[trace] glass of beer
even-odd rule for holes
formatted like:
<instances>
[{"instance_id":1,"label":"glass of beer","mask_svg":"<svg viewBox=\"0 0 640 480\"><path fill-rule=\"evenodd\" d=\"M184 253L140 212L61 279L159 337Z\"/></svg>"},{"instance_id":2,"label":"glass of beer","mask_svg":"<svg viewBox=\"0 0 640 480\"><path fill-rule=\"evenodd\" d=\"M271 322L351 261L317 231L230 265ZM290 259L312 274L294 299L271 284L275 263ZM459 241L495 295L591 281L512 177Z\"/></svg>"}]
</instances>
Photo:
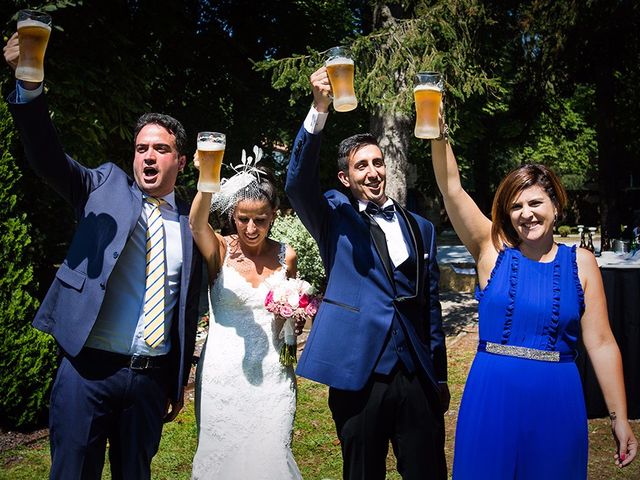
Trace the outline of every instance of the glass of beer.
<instances>
[{"instance_id":1,"label":"glass of beer","mask_svg":"<svg viewBox=\"0 0 640 480\"><path fill-rule=\"evenodd\" d=\"M351 56L350 50L346 47L332 47L327 53L325 64L333 93L333 103L334 109L338 112L347 112L355 109L357 105L357 101L354 89L354 62Z\"/></svg>"},{"instance_id":2,"label":"glass of beer","mask_svg":"<svg viewBox=\"0 0 640 480\"><path fill-rule=\"evenodd\" d=\"M198 190L204 192L218 192L220 189L220 179L221 167L226 144L226 138L224 134L216 132L199 132L197 139L197 148L199 163L199 178L197 186Z\"/></svg>"},{"instance_id":3,"label":"glass of beer","mask_svg":"<svg viewBox=\"0 0 640 480\"><path fill-rule=\"evenodd\" d=\"M20 10L18 14L17 28L19 39L19 57L17 67L15 71L15 77L20 80L32 82L42 82L44 79L44 57L51 30L51 18L48 14L31 10Z\"/></svg>"},{"instance_id":4,"label":"glass of beer","mask_svg":"<svg viewBox=\"0 0 640 480\"><path fill-rule=\"evenodd\" d=\"M440 135L440 128L438 120L440 107L442 102L442 95L444 84L441 73L431 72L421 72L416 75L416 85L414 89L414 94L416 113L416 120L414 133L417 138L428 139L438 138Z\"/></svg>"}]
</instances>

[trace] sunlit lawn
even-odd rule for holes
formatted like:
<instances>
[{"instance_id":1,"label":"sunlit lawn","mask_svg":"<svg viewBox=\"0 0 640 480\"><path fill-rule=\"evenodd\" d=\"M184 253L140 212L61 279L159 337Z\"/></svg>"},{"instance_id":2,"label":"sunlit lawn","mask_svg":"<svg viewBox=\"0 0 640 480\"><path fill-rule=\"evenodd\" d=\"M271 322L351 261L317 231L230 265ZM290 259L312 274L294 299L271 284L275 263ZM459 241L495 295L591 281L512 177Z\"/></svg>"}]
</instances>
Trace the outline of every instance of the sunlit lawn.
<instances>
[{"instance_id":1,"label":"sunlit lawn","mask_svg":"<svg viewBox=\"0 0 640 480\"><path fill-rule=\"evenodd\" d=\"M294 434L294 453L305 480L341 479L341 462L340 449L327 405L327 387L300 378L299 385L298 410ZM161 480L190 479L191 462L196 446L196 432L193 402L189 402L183 411L174 422L165 426L160 451L153 461L152 478ZM615 479L640 480L640 458L633 466L621 471L614 467L612 461L613 445L607 419L589 421L590 443L590 461L589 480L608 480ZM23 480L43 479L47 477L49 462L49 442L45 439L28 446L0 453L0 479ZM473 332L449 348L450 387L452 395L451 408L446 417L447 438L446 451L449 467L452 461L455 426L460 398L475 346L475 336ZM388 460L388 479L400 479L395 470L395 461L390 453ZM634 421L633 426L636 436L640 437L640 422ZM102 479L110 479L107 467Z\"/></svg>"}]
</instances>

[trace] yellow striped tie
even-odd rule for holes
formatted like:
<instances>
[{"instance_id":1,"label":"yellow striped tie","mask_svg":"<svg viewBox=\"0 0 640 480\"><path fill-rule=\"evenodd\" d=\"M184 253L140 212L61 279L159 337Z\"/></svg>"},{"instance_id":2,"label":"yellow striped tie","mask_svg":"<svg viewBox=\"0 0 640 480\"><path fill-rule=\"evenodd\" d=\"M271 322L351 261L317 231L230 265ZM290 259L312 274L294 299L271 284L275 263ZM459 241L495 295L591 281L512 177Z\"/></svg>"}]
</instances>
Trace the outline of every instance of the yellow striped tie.
<instances>
[{"instance_id":1,"label":"yellow striped tie","mask_svg":"<svg viewBox=\"0 0 640 480\"><path fill-rule=\"evenodd\" d=\"M147 344L153 348L158 347L164 340L165 277L165 254L164 243L165 243L163 222L159 206L165 201L152 197L146 197L146 201L150 203L153 207L147 218L146 247L146 287L144 301L144 338Z\"/></svg>"}]
</instances>

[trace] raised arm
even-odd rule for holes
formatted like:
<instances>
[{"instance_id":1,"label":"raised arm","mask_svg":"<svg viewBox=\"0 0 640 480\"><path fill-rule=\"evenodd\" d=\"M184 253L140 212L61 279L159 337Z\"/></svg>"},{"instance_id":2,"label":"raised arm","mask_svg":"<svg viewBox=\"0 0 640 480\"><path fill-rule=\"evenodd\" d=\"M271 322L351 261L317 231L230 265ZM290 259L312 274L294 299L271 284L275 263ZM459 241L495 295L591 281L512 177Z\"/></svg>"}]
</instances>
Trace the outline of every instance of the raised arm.
<instances>
[{"instance_id":1,"label":"raised arm","mask_svg":"<svg viewBox=\"0 0 640 480\"><path fill-rule=\"evenodd\" d=\"M431 140L432 160L436 181L443 198L447 213L457 234L477 262L485 251L495 251L491 241L491 221L482 213L477 205L463 188L461 182L457 163L451 146L447 140Z\"/></svg>"},{"instance_id":2,"label":"raised arm","mask_svg":"<svg viewBox=\"0 0 640 480\"><path fill-rule=\"evenodd\" d=\"M316 128L316 125L308 125L304 123L295 139L292 153L287 172L285 191L295 212L313 237L317 240L324 225L329 208L327 201L321 191L319 176L319 169L321 134L322 128ZM331 89L325 67L322 67L311 75L310 80L314 98L314 106L307 119L311 118L315 115L327 113L331 102L330 95Z\"/></svg>"},{"instance_id":3,"label":"raised arm","mask_svg":"<svg viewBox=\"0 0 640 480\"><path fill-rule=\"evenodd\" d=\"M212 193L202 192L198 191L196 194L192 203L189 218L189 222L193 238L207 265L209 284L213 283L221 267L222 261L224 257L226 245L221 235L215 232L209 223L209 215L211 203ZM194 166L198 167L197 156L194 160Z\"/></svg>"},{"instance_id":4,"label":"raised arm","mask_svg":"<svg viewBox=\"0 0 640 480\"><path fill-rule=\"evenodd\" d=\"M75 208L76 218L80 216L90 191L98 187L109 174L112 166L108 164L96 169L88 169L65 154L52 121L42 89L42 83L20 81L22 92L29 92L29 98L18 98L17 89L8 96L8 106L20 135L27 162L37 175L41 177L60 195ZM4 58L11 70L15 71L19 55L19 40L16 32L8 40L3 49Z\"/></svg>"},{"instance_id":5,"label":"raised arm","mask_svg":"<svg viewBox=\"0 0 640 480\"><path fill-rule=\"evenodd\" d=\"M620 466L627 466L637 454L638 444L629 425L627 418L627 409L621 355L610 327L606 305L606 300L600 272L593 254L583 249L577 249L578 272L583 286L585 303L585 310L581 320L581 324L584 344L592 364L602 391L608 409L612 417L612 429L617 446L615 457L616 463Z\"/></svg>"}]
</instances>

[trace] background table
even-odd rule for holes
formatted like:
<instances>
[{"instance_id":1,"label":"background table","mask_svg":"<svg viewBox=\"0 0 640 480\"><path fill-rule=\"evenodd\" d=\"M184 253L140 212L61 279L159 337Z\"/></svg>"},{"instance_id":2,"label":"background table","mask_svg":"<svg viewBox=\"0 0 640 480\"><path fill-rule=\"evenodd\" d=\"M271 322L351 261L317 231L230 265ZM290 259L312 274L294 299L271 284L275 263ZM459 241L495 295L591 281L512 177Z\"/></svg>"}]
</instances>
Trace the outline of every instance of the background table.
<instances>
[{"instance_id":1,"label":"background table","mask_svg":"<svg viewBox=\"0 0 640 480\"><path fill-rule=\"evenodd\" d=\"M640 268L617 268L603 264L601 269L606 297L610 324L622 355L629 419L640 419ZM579 356L576 362L582 378L588 418L598 418L608 416L608 412L591 363L587 357L584 347L580 341Z\"/></svg>"}]
</instances>

